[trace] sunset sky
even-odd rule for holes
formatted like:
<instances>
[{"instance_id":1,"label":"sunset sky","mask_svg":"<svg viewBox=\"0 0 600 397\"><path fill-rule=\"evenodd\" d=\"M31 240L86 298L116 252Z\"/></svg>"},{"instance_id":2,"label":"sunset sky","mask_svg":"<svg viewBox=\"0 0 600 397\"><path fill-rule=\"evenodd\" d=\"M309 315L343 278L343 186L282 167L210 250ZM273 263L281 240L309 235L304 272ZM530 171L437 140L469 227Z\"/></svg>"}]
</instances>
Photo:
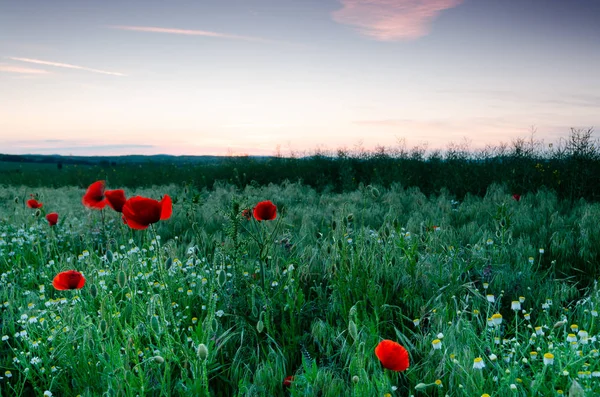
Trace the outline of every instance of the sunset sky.
<instances>
[{"instance_id":1,"label":"sunset sky","mask_svg":"<svg viewBox=\"0 0 600 397\"><path fill-rule=\"evenodd\" d=\"M443 149L451 143L469 142L473 149L528 136L533 125L538 129L536 137L550 143L567 136L570 128L599 127L600 119L600 0L137 0L0 0L0 153L30 153L74 155L167 154L263 154L307 152L317 149L393 147L403 138L409 147L425 143L431 148Z\"/></svg>"}]
</instances>

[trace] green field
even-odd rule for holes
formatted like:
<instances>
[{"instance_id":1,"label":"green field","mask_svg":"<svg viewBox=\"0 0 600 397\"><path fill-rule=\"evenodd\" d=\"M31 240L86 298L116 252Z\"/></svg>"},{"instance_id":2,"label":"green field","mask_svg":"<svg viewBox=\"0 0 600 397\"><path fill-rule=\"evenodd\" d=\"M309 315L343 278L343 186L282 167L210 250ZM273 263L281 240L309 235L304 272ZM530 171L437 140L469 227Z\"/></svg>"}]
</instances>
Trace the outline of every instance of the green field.
<instances>
[{"instance_id":1,"label":"green field","mask_svg":"<svg viewBox=\"0 0 600 397\"><path fill-rule=\"evenodd\" d=\"M516 201L505 185L492 185L481 195L456 196L445 190L427 196L415 188L370 185L339 193L292 183L260 187L219 184L209 191L181 185L126 189L127 198L136 195L159 199L166 193L173 199L173 215L146 230L131 230L112 209L92 210L81 205L85 188L5 187L0 191L0 395L107 396L465 396L600 395L600 376L597 278L600 274L600 204L566 200L543 188ZM384 368L373 351L382 339L397 341L409 351L410 367L401 373ZM79 270L87 280L82 290L55 291L52 279L64 270ZM241 211L269 199L277 206L277 219L269 221L246 220ZM44 203L40 211L26 207L31 193ZM58 225L50 227L43 215L58 212ZM282 384L287 376L293 376L290 387Z\"/></svg>"}]
</instances>

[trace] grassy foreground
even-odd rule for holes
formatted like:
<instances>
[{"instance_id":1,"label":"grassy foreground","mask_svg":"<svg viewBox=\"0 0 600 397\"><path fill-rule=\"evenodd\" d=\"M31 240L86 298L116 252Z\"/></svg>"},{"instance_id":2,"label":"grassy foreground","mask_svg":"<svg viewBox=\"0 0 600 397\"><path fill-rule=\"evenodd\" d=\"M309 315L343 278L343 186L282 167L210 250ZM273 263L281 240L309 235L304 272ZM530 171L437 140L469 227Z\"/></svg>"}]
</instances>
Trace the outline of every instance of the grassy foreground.
<instances>
[{"instance_id":1,"label":"grassy foreground","mask_svg":"<svg viewBox=\"0 0 600 397\"><path fill-rule=\"evenodd\" d=\"M482 198L468 195L460 203L447 193L427 197L415 189L362 187L350 193L321 193L296 183L261 188L224 186L201 192L173 186L126 191L128 197L138 194L157 199L168 193L173 199L173 216L144 231L130 230L113 210L93 211L81 205L82 188L37 189L11 187L0 189L0 395L109 396L165 395L260 396L505 396L600 395L598 263L600 256L600 204L559 201L554 193L543 191L514 200L507 189L493 185ZM373 351L382 338L397 341L409 350L409 369L399 373L384 369ZM56 273L72 269L83 272L87 280L82 290L58 291L51 286ZM278 207L277 220L265 222L244 219L242 210L271 199ZM23 205L31 193L45 204L39 212ZM59 213L58 225L50 227L43 216L50 211Z\"/></svg>"}]
</instances>

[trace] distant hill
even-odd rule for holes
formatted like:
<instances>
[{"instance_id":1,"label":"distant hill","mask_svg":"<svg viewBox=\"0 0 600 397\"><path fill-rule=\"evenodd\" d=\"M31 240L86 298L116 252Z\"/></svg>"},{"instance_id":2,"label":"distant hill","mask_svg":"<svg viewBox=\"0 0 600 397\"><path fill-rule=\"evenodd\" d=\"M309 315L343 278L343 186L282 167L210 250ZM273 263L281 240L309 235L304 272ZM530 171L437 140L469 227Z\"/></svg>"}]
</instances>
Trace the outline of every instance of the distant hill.
<instances>
[{"instance_id":1,"label":"distant hill","mask_svg":"<svg viewBox=\"0 0 600 397\"><path fill-rule=\"evenodd\" d=\"M76 156L48 155L30 154L22 155L0 154L0 162L27 163L50 164L56 164L61 163L65 165L71 164L86 165L105 165L128 164L160 163L177 165L182 164L212 164L217 165L233 159L240 159L267 160L269 156L242 156L238 157L205 155L201 156L178 156L161 154L157 155L135 155L113 156Z\"/></svg>"}]
</instances>

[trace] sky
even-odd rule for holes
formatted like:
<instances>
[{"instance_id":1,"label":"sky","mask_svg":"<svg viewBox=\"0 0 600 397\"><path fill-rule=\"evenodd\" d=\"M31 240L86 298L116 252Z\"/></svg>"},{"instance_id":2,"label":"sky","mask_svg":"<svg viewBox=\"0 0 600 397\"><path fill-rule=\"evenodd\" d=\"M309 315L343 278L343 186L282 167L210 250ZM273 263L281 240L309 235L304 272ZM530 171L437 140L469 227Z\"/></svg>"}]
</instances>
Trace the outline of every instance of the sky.
<instances>
[{"instance_id":1,"label":"sky","mask_svg":"<svg viewBox=\"0 0 600 397\"><path fill-rule=\"evenodd\" d=\"M536 130L535 138L551 144L567 137L570 129L600 126L600 0L113 0L0 0L0 153L23 154L102 155L147 154L199 155L291 155L319 150L393 148L403 144L438 149L467 144L471 149L511 142Z\"/></svg>"}]
</instances>

